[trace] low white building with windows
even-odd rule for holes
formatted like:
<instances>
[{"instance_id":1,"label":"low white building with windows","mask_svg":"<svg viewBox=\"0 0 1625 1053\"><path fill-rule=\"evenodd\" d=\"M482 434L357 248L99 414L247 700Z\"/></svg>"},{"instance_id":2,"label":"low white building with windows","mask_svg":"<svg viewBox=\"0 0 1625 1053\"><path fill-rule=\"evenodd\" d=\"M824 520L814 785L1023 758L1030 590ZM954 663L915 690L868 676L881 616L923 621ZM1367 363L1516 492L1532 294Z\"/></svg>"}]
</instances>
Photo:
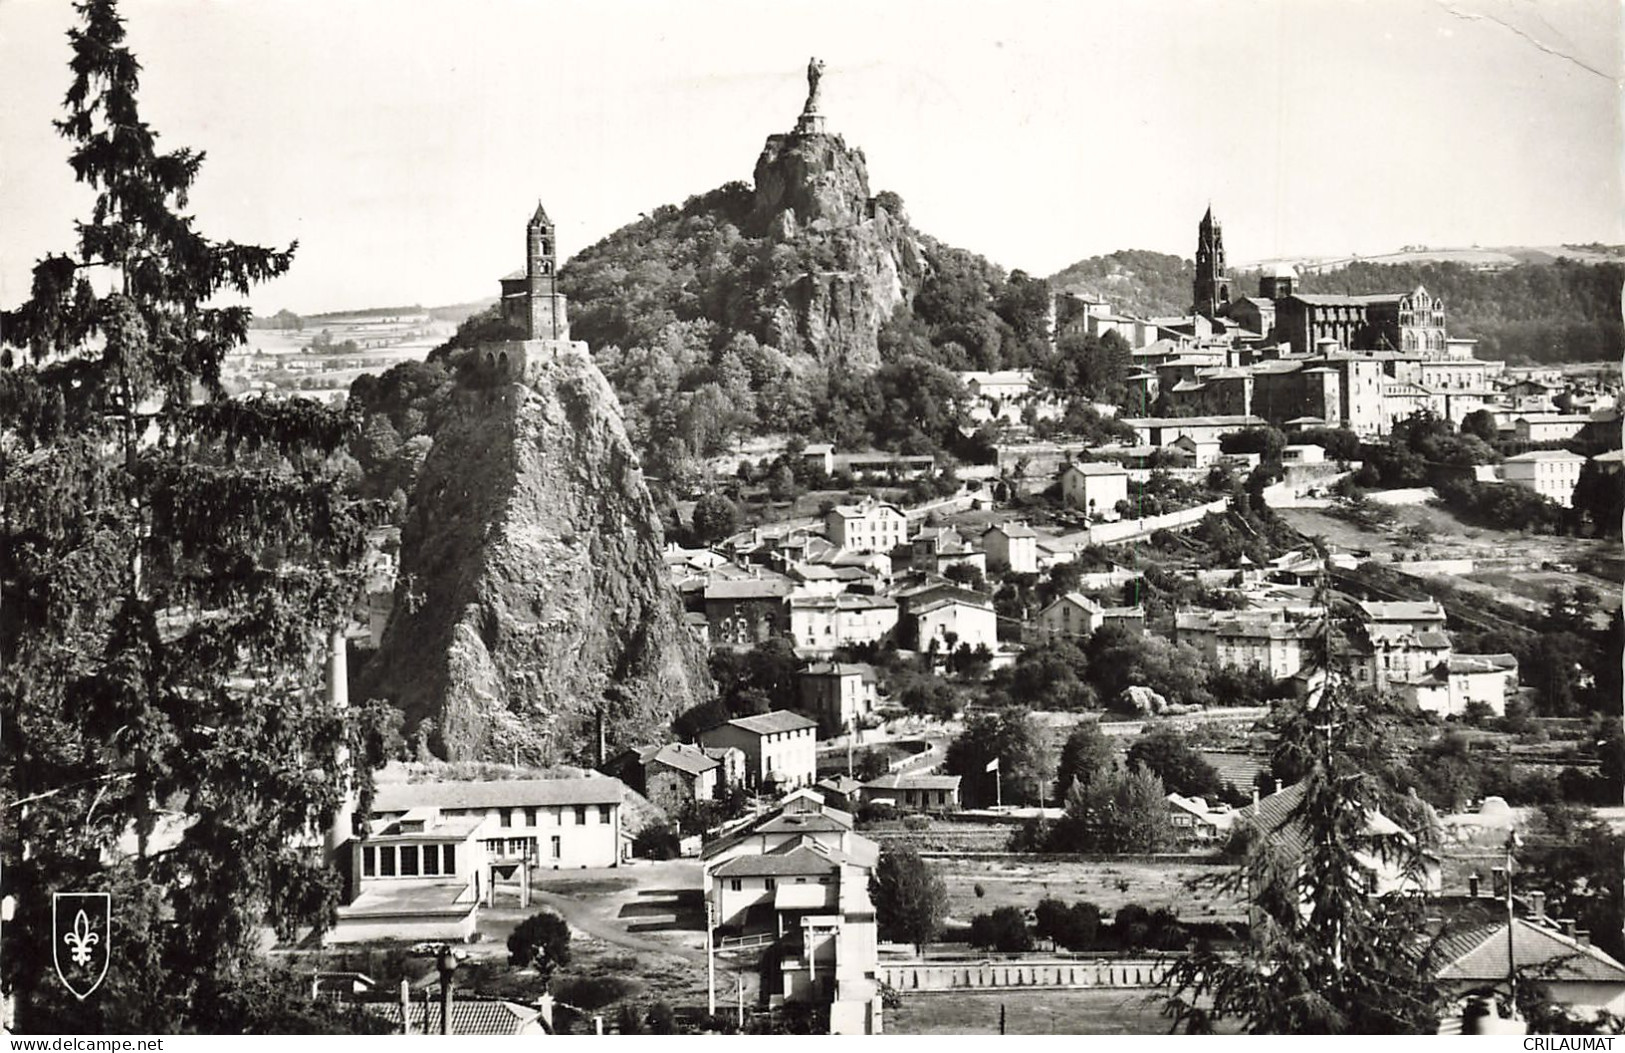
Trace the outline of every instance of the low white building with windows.
<instances>
[{"instance_id":1,"label":"low white building with windows","mask_svg":"<svg viewBox=\"0 0 1625 1053\"><path fill-rule=\"evenodd\" d=\"M1451 654L1442 662L1421 674L1395 684L1397 691L1420 709L1446 716L1460 716L1472 703L1483 703L1497 716L1504 716L1507 699L1518 686L1518 661L1512 654L1467 655Z\"/></svg>"},{"instance_id":2,"label":"low white building with windows","mask_svg":"<svg viewBox=\"0 0 1625 1053\"><path fill-rule=\"evenodd\" d=\"M898 621L898 603L890 597L848 593L832 595L805 594L792 596L789 602L790 637L797 650L803 654L827 654L842 647L879 642L894 630Z\"/></svg>"},{"instance_id":3,"label":"low white building with windows","mask_svg":"<svg viewBox=\"0 0 1625 1053\"><path fill-rule=\"evenodd\" d=\"M1062 501L1066 506L1083 510L1087 514L1115 517L1119 514L1115 511L1118 502L1127 502L1129 477L1125 468L1121 464L1100 462L1072 463L1061 474Z\"/></svg>"},{"instance_id":4,"label":"low white building with windows","mask_svg":"<svg viewBox=\"0 0 1625 1053\"><path fill-rule=\"evenodd\" d=\"M626 788L619 779L605 777L590 778L389 783L378 785L373 805L373 817L387 821L399 819L416 810L433 809L442 820L477 820L476 834L493 860L523 860L536 867L557 869L618 866L621 856L621 807Z\"/></svg>"},{"instance_id":5,"label":"low white building with windows","mask_svg":"<svg viewBox=\"0 0 1625 1053\"><path fill-rule=\"evenodd\" d=\"M973 600L959 596L944 596L910 609L915 625L916 648L922 652L931 651L934 643L939 654L951 654L964 645L973 651L982 646L993 652L998 648L996 612L990 599Z\"/></svg>"},{"instance_id":6,"label":"low white building with windows","mask_svg":"<svg viewBox=\"0 0 1625 1053\"><path fill-rule=\"evenodd\" d=\"M875 552L888 554L907 541L908 523L905 513L895 505L885 502L871 502L855 505L842 505L829 510L824 519L826 535L831 542L843 550L862 553Z\"/></svg>"},{"instance_id":7,"label":"low white building with windows","mask_svg":"<svg viewBox=\"0 0 1625 1053\"><path fill-rule=\"evenodd\" d=\"M1573 492L1586 458L1569 450L1533 450L1507 459L1502 464L1503 476L1506 482L1529 489L1564 507L1572 507Z\"/></svg>"}]
</instances>

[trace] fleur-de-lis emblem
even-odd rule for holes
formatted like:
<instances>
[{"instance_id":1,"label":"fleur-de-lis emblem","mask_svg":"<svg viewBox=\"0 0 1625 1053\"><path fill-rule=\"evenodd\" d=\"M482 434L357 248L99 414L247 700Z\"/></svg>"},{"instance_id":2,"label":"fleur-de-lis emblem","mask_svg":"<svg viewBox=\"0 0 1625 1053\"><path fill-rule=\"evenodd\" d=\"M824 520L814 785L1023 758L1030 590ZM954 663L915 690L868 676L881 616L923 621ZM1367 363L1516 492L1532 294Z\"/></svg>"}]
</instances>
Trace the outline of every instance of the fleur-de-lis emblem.
<instances>
[{"instance_id":1,"label":"fleur-de-lis emblem","mask_svg":"<svg viewBox=\"0 0 1625 1053\"><path fill-rule=\"evenodd\" d=\"M93 931L88 915L82 909L77 912L72 929L63 936L63 942L72 947L71 956L75 964L82 966L89 964L92 956L91 948L101 941L99 935Z\"/></svg>"},{"instance_id":2,"label":"fleur-de-lis emblem","mask_svg":"<svg viewBox=\"0 0 1625 1053\"><path fill-rule=\"evenodd\" d=\"M53 959L59 977L76 998L84 999L94 992L106 976L110 963L110 944L112 940L111 897L105 892L90 893L53 893Z\"/></svg>"}]
</instances>

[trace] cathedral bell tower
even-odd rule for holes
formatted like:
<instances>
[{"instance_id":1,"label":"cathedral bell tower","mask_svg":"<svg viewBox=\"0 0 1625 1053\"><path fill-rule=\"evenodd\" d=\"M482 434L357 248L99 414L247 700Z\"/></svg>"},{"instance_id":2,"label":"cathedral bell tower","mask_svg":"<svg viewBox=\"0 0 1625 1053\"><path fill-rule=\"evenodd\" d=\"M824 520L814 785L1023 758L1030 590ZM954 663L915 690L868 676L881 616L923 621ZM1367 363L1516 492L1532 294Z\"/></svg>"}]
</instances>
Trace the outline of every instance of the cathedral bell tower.
<instances>
[{"instance_id":1,"label":"cathedral bell tower","mask_svg":"<svg viewBox=\"0 0 1625 1053\"><path fill-rule=\"evenodd\" d=\"M1227 315L1230 305L1230 296L1220 224L1214 217L1210 206L1200 222L1195 260L1195 277L1193 285L1194 313L1210 318Z\"/></svg>"}]
</instances>

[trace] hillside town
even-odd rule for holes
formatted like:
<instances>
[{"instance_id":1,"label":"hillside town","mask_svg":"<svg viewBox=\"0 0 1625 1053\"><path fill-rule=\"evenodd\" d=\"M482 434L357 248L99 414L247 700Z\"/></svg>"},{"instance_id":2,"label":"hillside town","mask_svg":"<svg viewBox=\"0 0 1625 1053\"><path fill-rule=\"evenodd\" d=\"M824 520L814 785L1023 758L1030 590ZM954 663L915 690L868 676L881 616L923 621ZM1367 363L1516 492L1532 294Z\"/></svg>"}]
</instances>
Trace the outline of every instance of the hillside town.
<instances>
[{"instance_id":1,"label":"hillside town","mask_svg":"<svg viewBox=\"0 0 1625 1053\"><path fill-rule=\"evenodd\" d=\"M7 701L1 1022L7 1034L752 1035L1625 1034L1625 730L1621 730L1625 485L1620 364L1581 353L1586 340L1625 340L1616 316L1497 317L1479 290L1528 280L1572 306L1606 285L1617 316L1625 250L1534 262L1371 262L1231 264L1218 202L1192 220L1171 313L1144 309L1156 268L1097 258L1044 280L926 237L838 131L825 61L814 57L744 181L655 210L570 256L570 224L539 172L478 303L268 316L207 305L286 271L295 252L206 240L181 213L200 156L158 153L134 112L135 67L115 0L84 0L63 133L98 198L77 254L40 260L28 298L3 313L0 684ZM118 271L105 288L75 274L92 265Z\"/></svg>"}]
</instances>

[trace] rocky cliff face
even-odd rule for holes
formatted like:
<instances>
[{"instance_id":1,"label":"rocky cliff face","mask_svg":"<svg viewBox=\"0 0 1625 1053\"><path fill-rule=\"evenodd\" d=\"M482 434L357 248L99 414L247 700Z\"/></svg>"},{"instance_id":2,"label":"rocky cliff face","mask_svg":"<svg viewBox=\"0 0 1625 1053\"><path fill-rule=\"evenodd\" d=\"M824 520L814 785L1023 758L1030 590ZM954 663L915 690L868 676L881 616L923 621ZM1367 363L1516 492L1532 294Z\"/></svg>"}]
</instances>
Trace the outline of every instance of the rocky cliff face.
<instances>
[{"instance_id":1,"label":"rocky cliff face","mask_svg":"<svg viewBox=\"0 0 1625 1053\"><path fill-rule=\"evenodd\" d=\"M681 609L661 567L662 532L610 387L581 345L533 342L511 346L514 364L494 373L465 364L463 381L419 477L402 539L400 586L380 651L367 670L367 693L391 700L406 713L408 730L433 720L432 748L448 760L491 759L546 763L571 758L590 763L600 711L609 746L665 738L671 717L711 696L704 652L683 626Z\"/></svg>"},{"instance_id":2,"label":"rocky cliff face","mask_svg":"<svg viewBox=\"0 0 1625 1053\"><path fill-rule=\"evenodd\" d=\"M768 343L813 354L829 365L858 370L874 369L880 362L877 337L881 326L899 306L911 302L927 271L922 250L905 220L871 197L863 151L847 147L841 136L812 131L770 136L754 168L755 191L749 226L777 243L791 245L811 263L785 292L768 325Z\"/></svg>"}]
</instances>

